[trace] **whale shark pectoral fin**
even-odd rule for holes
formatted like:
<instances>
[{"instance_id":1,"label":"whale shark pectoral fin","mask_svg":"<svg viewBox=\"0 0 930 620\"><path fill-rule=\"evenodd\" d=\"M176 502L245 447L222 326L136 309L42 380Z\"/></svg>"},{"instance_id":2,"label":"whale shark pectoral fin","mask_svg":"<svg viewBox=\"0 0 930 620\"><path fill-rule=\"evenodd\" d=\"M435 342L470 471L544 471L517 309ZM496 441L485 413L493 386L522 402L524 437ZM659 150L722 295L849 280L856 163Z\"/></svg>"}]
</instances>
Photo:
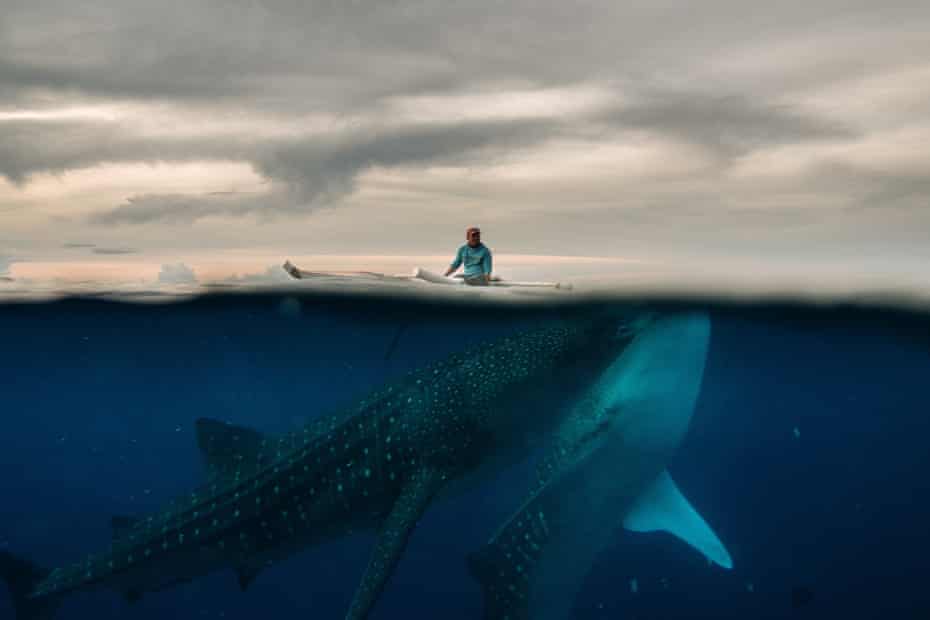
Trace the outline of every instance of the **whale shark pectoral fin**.
<instances>
[{"instance_id":1,"label":"whale shark pectoral fin","mask_svg":"<svg viewBox=\"0 0 930 620\"><path fill-rule=\"evenodd\" d=\"M519 511L489 543L467 557L468 570L481 587L484 607L483 618L492 619L527 620L530 616L530 589L541 552L548 542L550 534L544 513L531 505Z\"/></svg>"},{"instance_id":2,"label":"whale shark pectoral fin","mask_svg":"<svg viewBox=\"0 0 930 620\"><path fill-rule=\"evenodd\" d=\"M423 468L412 475L403 487L390 512L381 526L376 544L362 580L356 591L345 620L360 620L366 617L385 587L406 547L410 535L427 507L444 482L446 477L440 470L433 468Z\"/></svg>"},{"instance_id":3,"label":"whale shark pectoral fin","mask_svg":"<svg viewBox=\"0 0 930 620\"><path fill-rule=\"evenodd\" d=\"M208 471L222 477L231 475L244 463L254 464L258 459L265 436L259 432L248 428L227 424L223 422L207 418L201 418L196 421L196 432L197 442Z\"/></svg>"},{"instance_id":4,"label":"whale shark pectoral fin","mask_svg":"<svg viewBox=\"0 0 930 620\"><path fill-rule=\"evenodd\" d=\"M709 526L681 493L667 471L663 470L656 479L638 498L630 511L623 519L623 525L626 529L636 532L665 531L677 537L700 552L711 561L724 568L733 568L732 559L723 544Z\"/></svg>"}]
</instances>

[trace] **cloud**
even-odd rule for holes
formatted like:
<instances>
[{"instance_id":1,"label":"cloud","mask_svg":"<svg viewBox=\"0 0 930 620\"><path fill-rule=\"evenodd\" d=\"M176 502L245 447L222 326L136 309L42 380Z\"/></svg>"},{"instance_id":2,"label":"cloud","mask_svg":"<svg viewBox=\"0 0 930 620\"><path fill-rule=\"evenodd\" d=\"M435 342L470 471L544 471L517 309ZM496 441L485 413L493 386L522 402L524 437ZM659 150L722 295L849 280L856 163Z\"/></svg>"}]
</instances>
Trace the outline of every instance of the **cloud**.
<instances>
[{"instance_id":1,"label":"cloud","mask_svg":"<svg viewBox=\"0 0 930 620\"><path fill-rule=\"evenodd\" d=\"M159 137L142 135L127 123L101 120L61 121L16 120L0 122L0 175L21 186L27 183L32 176L39 173L61 173L70 170L87 168L110 162L143 162L247 159L249 139L244 137L190 136L186 137L173 135Z\"/></svg>"},{"instance_id":2,"label":"cloud","mask_svg":"<svg viewBox=\"0 0 930 620\"><path fill-rule=\"evenodd\" d=\"M293 281L292 277L286 273L280 264L268 266L263 272L253 273L234 276L222 280L219 284L243 284L247 285L256 284L284 283Z\"/></svg>"},{"instance_id":3,"label":"cloud","mask_svg":"<svg viewBox=\"0 0 930 620\"><path fill-rule=\"evenodd\" d=\"M432 125L392 128L372 131L367 129L325 139L298 141L273 147L256 162L257 169L268 178L283 181L307 202L343 195L351 190L357 173L373 168L472 161L479 157L485 160L503 151L529 146L553 134L556 127L551 122L531 120L525 121Z\"/></svg>"},{"instance_id":4,"label":"cloud","mask_svg":"<svg viewBox=\"0 0 930 620\"><path fill-rule=\"evenodd\" d=\"M315 251L436 250L446 226L458 230L475 219L494 229L501 240L528 252L615 252L654 247L755 247L778 236L789 248L803 232L821 247L857 240L875 231L872 210L909 210L908 229L926 225L923 171L880 164L879 159L906 150L925 161L927 139L914 139L913 127L926 126L926 80L930 43L922 28L930 14L927 2L891 0L877 9L849 11L849 2L788 0L761 12L739 0L707 0L699 11L667 3L491 1L400 0L384 3L258 1L104 0L84 6L63 0L8 1L0 25L0 191L6 235L58 245L61 239L107 238L101 227L139 225L107 243L217 249L248 239L258 247L301 247L307 230L313 230ZM111 172L125 164L167 162L135 177ZM198 172L219 162L232 164L221 175ZM385 238L384 227L396 223L400 234Z\"/></svg>"},{"instance_id":5,"label":"cloud","mask_svg":"<svg viewBox=\"0 0 930 620\"><path fill-rule=\"evenodd\" d=\"M514 2L513 6L487 1L459 6L433 0L361 6L315 2L204 2L195 7L170 0L155 6L137 2L101 2L85 12L54 0L31 6L14 2L5 13L5 30L0 36L0 84L3 97L35 98L55 92L90 98L207 101L217 104L250 102L291 109L318 107L354 107L387 95L440 90L477 79L526 79L527 75L561 73L583 66L584 60L566 52L590 34L563 30L560 37L542 37L562 26L566 16L593 28L605 10L567 10L557 4ZM184 15L184 28L178 28L178 15ZM531 51L522 40L535 41Z\"/></svg>"},{"instance_id":6,"label":"cloud","mask_svg":"<svg viewBox=\"0 0 930 620\"><path fill-rule=\"evenodd\" d=\"M157 222L180 224L193 222L203 218L216 215L229 216L241 216L264 208L272 208L277 199L271 197L267 200L226 195L193 195L169 194L167 195L141 195L128 198L125 203L111 210L93 214L88 219L91 223L104 225L127 224L142 224Z\"/></svg>"},{"instance_id":7,"label":"cloud","mask_svg":"<svg viewBox=\"0 0 930 620\"><path fill-rule=\"evenodd\" d=\"M162 264L158 277L158 283L163 284L196 284L197 280L196 276L192 270L186 265L182 263L174 264Z\"/></svg>"},{"instance_id":8,"label":"cloud","mask_svg":"<svg viewBox=\"0 0 930 620\"><path fill-rule=\"evenodd\" d=\"M139 252L139 250L131 248L111 247L95 247L91 250L93 254L104 255L119 255L134 254Z\"/></svg>"},{"instance_id":9,"label":"cloud","mask_svg":"<svg viewBox=\"0 0 930 620\"><path fill-rule=\"evenodd\" d=\"M177 30L175 2L152 8L134 3L103 2L87 14L58 1L27 8L14 3L5 16L6 35L0 38L0 92L35 92L35 106L48 107L59 101L145 102L151 106L174 102L185 112L232 119L249 110L277 118L300 132L302 116L312 112L343 118L372 117L389 126L392 112L386 102L423 93L437 95L470 92L492 96L499 90L530 89L543 85L606 84L635 96L649 86L636 68L657 62L656 34L676 30L676 20L655 20L663 11L640 6L622 11L606 2L568 8L558 3L517 2L506 5L489 1L460 6L439 2L399 2L365 9L314 2L305 7L283 2L233 3L206 2L196 8L184 7L185 29ZM276 144L242 135L192 137L199 123L187 121L188 136L163 137L139 134L133 122L40 123L0 122L0 174L19 184L38 172L59 172L109 161L185 161L222 158L252 161L262 171L292 173L284 149L297 158L325 158L334 145ZM717 102L697 99L698 111L689 106L687 86L677 101L644 100L639 109L629 110L627 121L651 128L666 122L692 136ZM366 146L364 131L334 139L355 143L342 151L349 159L397 140L436 140L441 132L473 135L483 129L469 125L441 130L412 130L380 129ZM676 32L679 36L663 43L661 58L691 44L691 34ZM750 140L754 118L737 105L733 111L742 115L737 144ZM738 29L736 17L712 25L735 38L753 40ZM460 113L454 101L434 112L454 120ZM332 167L320 166L307 180L315 185ZM789 18L808 14L798 6L779 10ZM348 180L337 172L330 184L334 189ZM733 11L730 2L717 2L723 15ZM109 28L96 26L104 15ZM43 45L54 40L54 53ZM688 65L685 57L671 65Z\"/></svg>"},{"instance_id":10,"label":"cloud","mask_svg":"<svg viewBox=\"0 0 930 620\"><path fill-rule=\"evenodd\" d=\"M374 168L423 167L442 165L478 165L485 168L502 159L560 137L577 137L595 144L625 139L631 131L644 131L698 146L725 160L748 152L796 141L852 138L852 130L785 106L754 102L742 95L712 96L699 91L629 96L627 103L612 103L596 113L582 109L563 117L390 124L369 120L297 137L225 135L189 136L140 136L124 123L100 121L17 121L0 123L0 173L21 184L38 172L57 172L115 161L175 161L240 159L248 162L267 183L263 192L217 192L197 194L151 193L130 196L124 203L92 214L87 220L97 225L162 223L188 223L212 216L238 216L254 214L270 217L283 213L303 213L335 204L356 190L359 176ZM605 135L601 128L606 124L613 132Z\"/></svg>"},{"instance_id":11,"label":"cloud","mask_svg":"<svg viewBox=\"0 0 930 620\"><path fill-rule=\"evenodd\" d=\"M73 242L63 243L62 246L64 248L76 249L87 248L92 248L96 247L96 244L88 243Z\"/></svg>"},{"instance_id":12,"label":"cloud","mask_svg":"<svg viewBox=\"0 0 930 620\"><path fill-rule=\"evenodd\" d=\"M628 105L619 106L602 114L601 119L611 125L623 130L643 130L702 147L723 158L730 159L755 150L808 141L825 140L849 140L858 136L855 130L840 123L802 112L797 106L770 103L739 94L710 94L700 91L684 92L651 93Z\"/></svg>"},{"instance_id":13,"label":"cloud","mask_svg":"<svg viewBox=\"0 0 930 620\"><path fill-rule=\"evenodd\" d=\"M902 208L926 211L930 189L930 165L925 165L923 169L909 170L898 168L885 168L869 167L843 161L825 160L809 168L801 178L795 181L799 186L820 192L826 195L843 195L846 199L843 204L849 211L858 210L888 211ZM930 229L925 236L930 242Z\"/></svg>"},{"instance_id":14,"label":"cloud","mask_svg":"<svg viewBox=\"0 0 930 620\"><path fill-rule=\"evenodd\" d=\"M257 148L251 156L254 168L270 182L266 194L226 192L197 195L159 194L130 197L125 203L110 210L92 215L89 221L99 224L140 224L158 221L184 223L215 215L242 215L256 213L267 216L290 212L298 213L333 204L354 190L359 175L372 168L473 162L479 159L485 163L510 150L528 147L556 134L560 126L558 121L529 120L508 122L476 122L456 125L438 124L359 129L311 138L282 141Z\"/></svg>"},{"instance_id":15,"label":"cloud","mask_svg":"<svg viewBox=\"0 0 930 620\"><path fill-rule=\"evenodd\" d=\"M12 262L10 258L1 254L0 255L0 276L6 276L8 273L8 269Z\"/></svg>"},{"instance_id":16,"label":"cloud","mask_svg":"<svg viewBox=\"0 0 930 620\"><path fill-rule=\"evenodd\" d=\"M62 92L90 97L216 101L224 98L281 107L358 105L386 93L449 90L464 83L515 81L549 83L596 76L615 77L620 73L656 74L655 70L699 65L716 49L760 42L771 44L799 32L836 30L836 13L848 4L837 1L822 2L814 10L801 1L785 2L761 15L733 0L706 1L699 17L685 8L641 3L621 6L607 1L570 5L560 2L474 0L468 3L450 3L439 0L401 0L377 5L322 2L247 1L186 3L168 0L154 5L137 1L98 1L92 10L48 0L41 3L8 2L0 32L0 75L5 93ZM851 27L866 33L888 29L889 16L911 23L926 13L917 2L888 2L881 11L861 13ZM820 57L829 55L829 50L816 49ZM178 28L178 15L183 15L184 28Z\"/></svg>"},{"instance_id":17,"label":"cloud","mask_svg":"<svg viewBox=\"0 0 930 620\"><path fill-rule=\"evenodd\" d=\"M10 102L46 103L54 98L163 101L237 109L252 108L292 112L323 109L344 111L363 108L386 97L422 92L449 92L473 86L511 84L560 84L589 81L704 79L721 56L781 67L788 59L813 81L835 71L837 49L846 56L845 71L853 72L901 52L888 38L903 31L919 31L927 16L926 4L904 0L883 3L881 11L857 11L852 19L848 1L826 0L813 7L799 0L782 2L762 13L734 0L708 0L699 12L663 3L565 2L524 0L453 3L436 0L400 0L374 5L368 3L208 0L193 5L176 0L157 2L100 0L91 8L56 0L39 2L6 1L0 41L0 109ZM863 39L881 44L868 47L867 57L848 62ZM765 73L766 87L779 91L781 74ZM800 37L810 38L801 54L784 44ZM909 57L918 57L925 48L917 47Z\"/></svg>"}]
</instances>

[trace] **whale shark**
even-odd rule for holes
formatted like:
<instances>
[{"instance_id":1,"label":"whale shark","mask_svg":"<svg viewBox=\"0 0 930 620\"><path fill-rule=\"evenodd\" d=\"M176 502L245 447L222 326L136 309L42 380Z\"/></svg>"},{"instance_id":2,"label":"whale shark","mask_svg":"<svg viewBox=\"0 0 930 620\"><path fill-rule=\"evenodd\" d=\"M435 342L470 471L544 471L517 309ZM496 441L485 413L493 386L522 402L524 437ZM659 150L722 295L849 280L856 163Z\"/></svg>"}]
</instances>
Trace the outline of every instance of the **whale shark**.
<instances>
[{"instance_id":1,"label":"whale shark","mask_svg":"<svg viewBox=\"0 0 930 620\"><path fill-rule=\"evenodd\" d=\"M668 532L700 551L711 562L729 570L733 560L717 536L680 492L665 467L688 429L702 381L710 333L710 320L704 313L663 316L647 325L577 400L554 434L553 443L539 463L537 483L522 506L502 525L487 544L468 558L469 569L483 589L485 620L564 620L570 617L574 600L598 554L614 540L619 530Z\"/></svg>"},{"instance_id":2,"label":"whale shark","mask_svg":"<svg viewBox=\"0 0 930 620\"><path fill-rule=\"evenodd\" d=\"M206 418L197 421L197 441L209 473L207 482L150 516L112 518L113 543L77 562L48 571L9 551L0 552L0 576L7 584L18 620L45 620L52 618L67 594L101 588L118 591L133 603L143 596L224 568L236 571L240 588L246 589L264 568L299 551L360 531L374 530L377 535L372 554L345 617L350 620L365 619L385 587L417 523L432 502L487 477L536 450L549 437L570 405L634 338L626 318L596 314L548 319L507 337L482 344L427 365L385 385L339 411L319 417L295 432L275 437Z\"/></svg>"}]
</instances>

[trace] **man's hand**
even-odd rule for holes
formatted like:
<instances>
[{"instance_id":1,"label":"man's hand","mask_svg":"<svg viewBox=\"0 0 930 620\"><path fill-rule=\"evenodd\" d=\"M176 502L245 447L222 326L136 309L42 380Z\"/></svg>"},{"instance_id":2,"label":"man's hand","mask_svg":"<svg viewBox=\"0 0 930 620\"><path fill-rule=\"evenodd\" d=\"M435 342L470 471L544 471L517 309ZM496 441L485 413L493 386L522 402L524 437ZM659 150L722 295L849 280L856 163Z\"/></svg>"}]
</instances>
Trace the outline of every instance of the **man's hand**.
<instances>
[{"instance_id":1,"label":"man's hand","mask_svg":"<svg viewBox=\"0 0 930 620\"><path fill-rule=\"evenodd\" d=\"M447 277L455 271L453 268L449 267L443 275Z\"/></svg>"}]
</instances>

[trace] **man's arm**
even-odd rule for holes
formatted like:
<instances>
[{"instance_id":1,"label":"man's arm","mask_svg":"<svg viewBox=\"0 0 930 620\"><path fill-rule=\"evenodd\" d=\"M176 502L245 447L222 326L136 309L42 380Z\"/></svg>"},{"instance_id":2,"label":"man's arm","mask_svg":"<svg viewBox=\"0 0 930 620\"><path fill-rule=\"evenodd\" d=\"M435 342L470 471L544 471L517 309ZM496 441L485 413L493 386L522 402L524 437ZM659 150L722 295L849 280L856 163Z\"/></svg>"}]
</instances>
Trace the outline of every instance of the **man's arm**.
<instances>
[{"instance_id":1,"label":"man's arm","mask_svg":"<svg viewBox=\"0 0 930 620\"><path fill-rule=\"evenodd\" d=\"M490 250L486 248L485 254L482 260L482 269L486 283L490 283L491 279L492 265L492 258Z\"/></svg>"},{"instance_id":2,"label":"man's arm","mask_svg":"<svg viewBox=\"0 0 930 620\"><path fill-rule=\"evenodd\" d=\"M457 270L463 261L463 251L460 247L455 258L443 275L448 276Z\"/></svg>"}]
</instances>

